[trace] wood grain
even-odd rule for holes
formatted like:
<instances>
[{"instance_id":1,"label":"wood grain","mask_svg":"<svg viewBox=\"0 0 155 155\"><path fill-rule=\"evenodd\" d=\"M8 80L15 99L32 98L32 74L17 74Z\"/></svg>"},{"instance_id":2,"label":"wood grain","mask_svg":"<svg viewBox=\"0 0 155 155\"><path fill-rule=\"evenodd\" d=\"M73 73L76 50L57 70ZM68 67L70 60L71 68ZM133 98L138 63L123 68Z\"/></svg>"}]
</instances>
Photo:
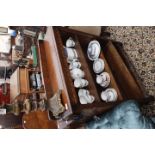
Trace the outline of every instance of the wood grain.
<instances>
[{"instance_id":1,"label":"wood grain","mask_svg":"<svg viewBox=\"0 0 155 155\"><path fill-rule=\"evenodd\" d=\"M108 62L110 66L115 77L116 78L119 85L124 93L126 97L126 99L137 99L145 97L143 92L134 78L123 61L123 60L112 43L113 42L109 41L105 48L105 52L104 52Z\"/></svg>"}]
</instances>

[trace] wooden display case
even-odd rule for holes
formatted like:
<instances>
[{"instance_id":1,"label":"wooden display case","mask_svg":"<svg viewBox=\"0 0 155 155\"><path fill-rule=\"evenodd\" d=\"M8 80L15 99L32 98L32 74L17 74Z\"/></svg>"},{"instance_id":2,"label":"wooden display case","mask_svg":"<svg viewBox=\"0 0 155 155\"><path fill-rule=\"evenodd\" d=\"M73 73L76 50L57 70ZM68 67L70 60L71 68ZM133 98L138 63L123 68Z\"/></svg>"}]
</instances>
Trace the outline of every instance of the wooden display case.
<instances>
[{"instance_id":1,"label":"wooden display case","mask_svg":"<svg viewBox=\"0 0 155 155\"><path fill-rule=\"evenodd\" d=\"M50 120L49 119L47 112L35 112L23 117L23 121L25 121L25 126L28 128L72 128L76 127L80 124L88 120L94 116L105 112L112 108L123 101L127 100L132 99L139 101L142 103L147 103L149 100L149 98L143 89L141 85L134 76L132 72L126 63L112 40L110 40L80 32L66 28L60 27L48 27L44 42L39 40L38 47L40 64L41 68L42 76L44 83L45 95L47 100L51 97L60 89L62 90L62 102L66 109L61 119L56 121ZM80 104L78 96L78 89L75 88L71 77L68 63L64 53L64 48L66 40L70 37L72 37L76 43L75 49L76 49L79 59L82 65L81 69L85 72L85 78L90 82L87 88L90 92L95 98L95 100L92 104L88 104L84 105ZM88 59L87 54L87 48L90 41L95 40L99 41L101 48L101 52L99 57L104 60L105 64L105 71L110 74L111 81L109 87L113 88L117 91L118 97L117 102L111 102L107 103L101 100L100 93L105 89L99 86L96 82L96 76L93 70L93 63ZM36 118L35 119L34 125L32 118ZM30 125L33 124L34 126Z\"/></svg>"},{"instance_id":2,"label":"wooden display case","mask_svg":"<svg viewBox=\"0 0 155 155\"><path fill-rule=\"evenodd\" d=\"M30 75L35 72L37 72L30 69L24 68L22 68L18 67L12 75L11 74L10 81L10 99L12 104L15 100L22 101L28 97L28 96L33 94L34 93L44 93L44 88L42 88L38 90L32 89L30 85Z\"/></svg>"}]
</instances>

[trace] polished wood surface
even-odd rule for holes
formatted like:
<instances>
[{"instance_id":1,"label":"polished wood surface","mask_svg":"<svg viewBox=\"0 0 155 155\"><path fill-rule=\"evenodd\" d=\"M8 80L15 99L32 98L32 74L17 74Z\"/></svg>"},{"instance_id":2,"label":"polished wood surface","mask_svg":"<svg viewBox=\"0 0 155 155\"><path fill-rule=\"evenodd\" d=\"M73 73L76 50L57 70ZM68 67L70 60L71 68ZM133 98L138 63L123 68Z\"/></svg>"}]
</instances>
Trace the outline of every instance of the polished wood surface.
<instances>
[{"instance_id":1,"label":"polished wood surface","mask_svg":"<svg viewBox=\"0 0 155 155\"><path fill-rule=\"evenodd\" d=\"M29 114L24 114L24 115L22 119L22 123L24 128L29 129L57 129L57 122L53 120L49 121L49 119L47 113L47 112L38 111L36 112L32 112Z\"/></svg>"},{"instance_id":2,"label":"polished wood surface","mask_svg":"<svg viewBox=\"0 0 155 155\"><path fill-rule=\"evenodd\" d=\"M47 58L46 55L47 55L44 48L43 41L39 41L38 48L38 52L40 67L41 74L44 88L45 92L46 98L47 99L51 97L52 97L53 94L51 86L51 82L49 74L47 62Z\"/></svg>"},{"instance_id":3,"label":"polished wood surface","mask_svg":"<svg viewBox=\"0 0 155 155\"><path fill-rule=\"evenodd\" d=\"M57 50L57 46L55 42L54 32L53 31L52 27L48 27L46 35L44 41L40 41L38 45L39 59L40 63L40 67L42 74L43 82L45 91L45 95L46 99L49 99L55 93L60 89L62 90L62 101L66 109L65 114L64 112L64 117L66 117L72 114L72 110L70 104L69 105L70 102L65 82L63 75L61 66ZM36 112L32 112L27 115L24 115L23 120L23 125L27 128L64 128L69 124L64 121L60 120L54 121L56 120L49 120L48 113L49 112L44 112L38 111Z\"/></svg>"},{"instance_id":4,"label":"polished wood surface","mask_svg":"<svg viewBox=\"0 0 155 155\"><path fill-rule=\"evenodd\" d=\"M30 83L28 74L28 70L25 68L19 68L19 81L20 93L23 94L28 94L30 91Z\"/></svg>"},{"instance_id":5,"label":"polished wood surface","mask_svg":"<svg viewBox=\"0 0 155 155\"><path fill-rule=\"evenodd\" d=\"M30 83L28 73L28 69L26 68L20 68L18 67L15 71L10 78L10 94L11 102L15 101L14 100L18 98L19 100L20 96L23 100L24 96L26 97L26 94L27 96L30 92L31 94L30 87Z\"/></svg>"},{"instance_id":6,"label":"polished wood surface","mask_svg":"<svg viewBox=\"0 0 155 155\"><path fill-rule=\"evenodd\" d=\"M10 93L11 101L12 102L17 98L21 96L19 95L28 94L30 92L29 87L29 83L28 72L26 68L17 68L15 72L12 75L10 79L10 89L11 95Z\"/></svg>"},{"instance_id":7,"label":"polished wood surface","mask_svg":"<svg viewBox=\"0 0 155 155\"><path fill-rule=\"evenodd\" d=\"M121 57L118 53L116 49L112 43L112 42L109 41L105 48L105 54L108 62L112 70L114 75L118 82L118 83L123 91L126 97L126 99L136 99L143 98L144 96L143 89L142 91L137 82L132 75L125 64Z\"/></svg>"},{"instance_id":8,"label":"polished wood surface","mask_svg":"<svg viewBox=\"0 0 155 155\"><path fill-rule=\"evenodd\" d=\"M63 74L63 68L62 68L60 59L58 53L58 46L60 46L56 44L55 35L52 27L49 27L47 30L46 37L45 35L44 45L47 57L47 64L48 68L49 76L51 79L51 86L53 93L56 93L60 88L62 91L62 100L64 105L70 110L71 110L70 105L70 100L67 89L65 81L65 78Z\"/></svg>"}]
</instances>

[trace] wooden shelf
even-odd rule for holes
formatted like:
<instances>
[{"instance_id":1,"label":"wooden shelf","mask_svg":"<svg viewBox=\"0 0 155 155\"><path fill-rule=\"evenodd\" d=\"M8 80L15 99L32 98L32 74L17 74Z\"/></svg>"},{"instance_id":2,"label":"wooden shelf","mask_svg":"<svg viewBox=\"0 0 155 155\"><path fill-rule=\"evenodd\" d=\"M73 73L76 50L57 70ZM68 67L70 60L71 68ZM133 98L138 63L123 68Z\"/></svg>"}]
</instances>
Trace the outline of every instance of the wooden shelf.
<instances>
[{"instance_id":1,"label":"wooden shelf","mask_svg":"<svg viewBox=\"0 0 155 155\"><path fill-rule=\"evenodd\" d=\"M77 36L76 35L75 43L76 41L76 45L75 48L79 56L79 59L82 65L82 67L81 67L84 72L85 72L85 77L87 81L88 79L89 84L86 89L88 89L91 95L93 95L95 97L95 101L93 101L99 103L101 101L99 95L97 91L97 88L95 83L91 72L89 68L90 66L87 62L84 52L85 54L85 51L83 51ZM94 104L93 102L92 104Z\"/></svg>"},{"instance_id":2,"label":"wooden shelf","mask_svg":"<svg viewBox=\"0 0 155 155\"><path fill-rule=\"evenodd\" d=\"M71 103L74 107L74 108L79 106L84 108L87 107L99 107L107 105L107 103L101 100L100 94L104 89L96 83L96 75L93 70L93 62L88 59L87 54L87 47L92 38L84 41L82 40L86 38L78 38L78 35L73 33L62 31L56 31L55 34L57 39L56 39L58 46L59 55L64 73L64 77L66 77L66 83L68 90L69 95L71 98ZM79 61L80 61L82 65L81 68L85 73L85 80L86 78L89 82L89 85L85 88L87 89L91 92L89 93L95 97L95 101L92 104L88 105L81 105L79 100L78 97L78 89L75 88L73 82L73 81L70 75L69 66L67 62L66 58L64 54L64 48L66 40L70 37L72 37L74 40L76 44L75 48L77 52ZM105 69L104 71L108 72L110 74L111 82L109 86L110 87L114 88L117 92L118 94L118 98L117 102L112 103L109 105L113 105L118 103L121 101L123 101L123 97L121 93L120 89L112 73L111 69L108 64L107 61L104 56L104 52L102 51L101 50L100 58L104 60L105 64Z\"/></svg>"},{"instance_id":3,"label":"wooden shelf","mask_svg":"<svg viewBox=\"0 0 155 155\"><path fill-rule=\"evenodd\" d=\"M72 82L72 79L70 75L70 72L68 64L66 57L64 53L64 45L59 31L55 31L56 39L55 37L57 44L58 44L60 45L56 48L58 48L58 52L61 64L61 66L63 66L62 70L64 75L66 86L69 94L73 94L71 95L69 95L71 103L72 104L77 104L78 102L78 96L76 92L76 90Z\"/></svg>"},{"instance_id":4,"label":"wooden shelf","mask_svg":"<svg viewBox=\"0 0 155 155\"><path fill-rule=\"evenodd\" d=\"M40 67L40 71L42 76L45 94L45 98L48 100L50 98L60 89L62 90L62 95L61 97L63 105L67 108L62 117L59 121L49 120L47 112L34 112L28 116L24 116L24 119L28 122L24 125L28 128L56 128L67 128L70 123L64 120L70 120L74 123L77 124L87 120L94 116L105 112L109 110L117 105L123 101L130 99L141 99L145 98L143 91L138 85L136 81L133 77L124 61L115 47L112 41L104 39L100 37L80 32L66 28L58 27L48 27L46 36L44 41L39 41L38 47ZM70 36L75 40L76 44L75 48L77 52L80 61L82 65L81 68L85 73L85 79L89 80L89 85L86 87L95 98L95 102L91 104L81 105L79 101L78 94L78 89L75 88L71 77L68 63L66 57L64 53L64 48L66 41ZM105 71L110 74L111 81L109 86L115 89L118 94L118 98L116 102L106 103L102 101L100 97L101 91L106 90L100 86L96 82L96 76L93 71L93 62L88 59L87 54L87 50L89 42L95 39L99 41L101 48L101 52L99 57L104 60L105 64ZM71 119L75 116L84 117L78 120ZM31 119L34 118L34 121Z\"/></svg>"},{"instance_id":5,"label":"wooden shelf","mask_svg":"<svg viewBox=\"0 0 155 155\"><path fill-rule=\"evenodd\" d=\"M117 78L121 77L125 77L126 70L124 73L123 71L120 67L122 64L123 60L120 55L118 58L119 53L112 43L112 41L106 40L96 36L83 33L77 31L64 28L60 27L54 27L55 37L59 55L61 62L62 69L64 74L62 75L66 78L65 83L68 89L67 90L68 93L74 110L77 111L93 108L102 107L105 111L111 108L125 100L137 98L142 98L146 96L137 93L138 97L135 96L133 97L134 90L129 88L132 88L127 86L131 85L130 84L130 80L126 78L119 78L124 80L122 80L122 81ZM86 88L95 96L95 102L91 104L85 105L81 105L78 99L77 98L77 90L78 89L74 88L73 81L71 78L68 65L66 59L64 55L64 48L66 40L71 36L76 43L76 44L75 48L77 52L80 61L82 65L81 68L86 74L85 78L89 81L90 85ZM117 101L112 103L106 103L102 101L100 96L101 92L105 89L100 86L96 83L96 76L93 71L93 62L88 59L87 54L87 48L90 41L94 40L94 39L99 41L99 42L101 46L101 52L99 57L104 60L105 64L105 68L104 71L108 72L110 75L111 81L109 87L113 88L117 91L118 97ZM141 91L139 87L137 87L136 79L131 81L136 85L135 87ZM124 90L125 87L127 92L128 91L133 93L126 94ZM121 82L122 82L126 85L123 89ZM125 66L127 70L129 76L129 71L127 67ZM120 63L120 65L118 68L118 63ZM131 74L129 77L132 79ZM119 70L118 72L117 74L117 70ZM129 89L126 88L128 87ZM73 97L76 96L75 98ZM75 100L72 99L74 98Z\"/></svg>"}]
</instances>

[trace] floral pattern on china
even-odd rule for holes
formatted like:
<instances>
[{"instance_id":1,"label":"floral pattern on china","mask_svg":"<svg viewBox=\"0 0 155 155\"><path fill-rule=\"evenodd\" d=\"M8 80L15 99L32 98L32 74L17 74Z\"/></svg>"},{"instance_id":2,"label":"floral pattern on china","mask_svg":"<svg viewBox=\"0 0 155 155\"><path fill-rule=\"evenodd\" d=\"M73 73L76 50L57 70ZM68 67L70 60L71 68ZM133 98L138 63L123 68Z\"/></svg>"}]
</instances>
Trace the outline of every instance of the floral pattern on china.
<instances>
[{"instance_id":1,"label":"floral pattern on china","mask_svg":"<svg viewBox=\"0 0 155 155\"><path fill-rule=\"evenodd\" d=\"M92 61L96 60L96 58L97 60L100 54L101 48L100 43L96 40L94 40L90 42L88 46L87 52L88 58Z\"/></svg>"}]
</instances>

